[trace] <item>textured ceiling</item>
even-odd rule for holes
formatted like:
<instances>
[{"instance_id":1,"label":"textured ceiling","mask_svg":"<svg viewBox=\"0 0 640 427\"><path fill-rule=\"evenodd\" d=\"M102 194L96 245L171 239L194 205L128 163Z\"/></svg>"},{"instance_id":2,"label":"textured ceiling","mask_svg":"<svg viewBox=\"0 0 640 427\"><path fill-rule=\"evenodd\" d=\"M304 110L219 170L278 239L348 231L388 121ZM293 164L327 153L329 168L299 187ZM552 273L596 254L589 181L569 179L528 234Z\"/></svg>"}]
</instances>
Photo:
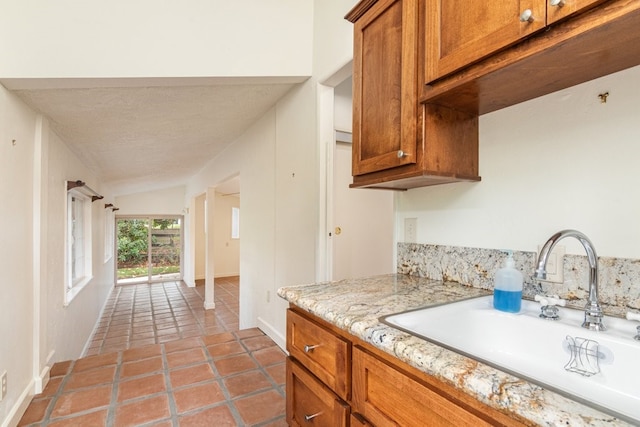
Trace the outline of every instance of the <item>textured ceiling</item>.
<instances>
[{"instance_id":1,"label":"textured ceiling","mask_svg":"<svg viewBox=\"0 0 640 427\"><path fill-rule=\"evenodd\" d=\"M239 136L284 95L294 84L261 84L185 86L17 90L13 91L33 108L49 118L52 128L77 156L105 182L109 184L116 195L132 193L182 185Z\"/></svg>"}]
</instances>

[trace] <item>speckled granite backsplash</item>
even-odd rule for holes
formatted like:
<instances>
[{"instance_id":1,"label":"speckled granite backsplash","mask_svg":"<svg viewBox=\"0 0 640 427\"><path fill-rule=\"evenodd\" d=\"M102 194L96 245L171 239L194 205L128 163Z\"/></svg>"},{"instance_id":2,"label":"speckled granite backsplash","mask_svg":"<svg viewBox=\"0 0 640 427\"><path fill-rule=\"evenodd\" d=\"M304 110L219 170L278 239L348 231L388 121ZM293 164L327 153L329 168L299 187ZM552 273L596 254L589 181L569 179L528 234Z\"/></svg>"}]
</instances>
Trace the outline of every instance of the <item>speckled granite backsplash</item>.
<instances>
[{"instance_id":1,"label":"speckled granite backsplash","mask_svg":"<svg viewBox=\"0 0 640 427\"><path fill-rule=\"evenodd\" d=\"M439 280L456 282L484 289L493 289L493 279L496 271L503 266L506 254L499 250L410 243L400 243L398 245L398 273L413 275ZM539 282L532 277L537 259L537 253L514 251L513 256L517 267L524 275L524 297L533 298L536 294L557 295L566 300L568 305L582 309L588 296L588 264L586 256L564 255L564 283ZM599 257L598 269L599 297L604 310L607 314L622 316L629 310L640 311L640 260L630 259Z\"/></svg>"}]
</instances>

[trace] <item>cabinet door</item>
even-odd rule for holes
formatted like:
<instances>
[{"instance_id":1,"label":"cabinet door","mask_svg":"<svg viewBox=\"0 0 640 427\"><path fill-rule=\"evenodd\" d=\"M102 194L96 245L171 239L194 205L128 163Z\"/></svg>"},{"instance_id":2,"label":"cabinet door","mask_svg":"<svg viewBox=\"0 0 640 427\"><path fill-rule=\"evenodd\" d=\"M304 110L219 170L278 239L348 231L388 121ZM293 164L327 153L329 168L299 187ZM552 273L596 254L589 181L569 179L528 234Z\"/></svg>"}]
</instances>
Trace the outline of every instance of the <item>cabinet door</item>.
<instances>
[{"instance_id":1,"label":"cabinet door","mask_svg":"<svg viewBox=\"0 0 640 427\"><path fill-rule=\"evenodd\" d=\"M353 106L353 158L352 171L354 176L366 174L416 162L417 118L417 98L418 76L417 72L418 0L380 0L354 23Z\"/></svg>"},{"instance_id":2,"label":"cabinet door","mask_svg":"<svg viewBox=\"0 0 640 427\"><path fill-rule=\"evenodd\" d=\"M350 427L374 427L369 422L364 419L361 415L352 413L350 419Z\"/></svg>"},{"instance_id":3,"label":"cabinet door","mask_svg":"<svg viewBox=\"0 0 640 427\"><path fill-rule=\"evenodd\" d=\"M489 423L460 407L432 389L418 382L370 354L358 348L353 349L353 411L362 414L366 420L379 427L396 426L489 426Z\"/></svg>"},{"instance_id":4,"label":"cabinet door","mask_svg":"<svg viewBox=\"0 0 640 427\"><path fill-rule=\"evenodd\" d=\"M526 36L544 28L546 24L546 7L545 0L460 1L427 0L426 23L426 57L425 78L427 83L460 69L516 42ZM529 20L522 21L520 17L527 9L532 13Z\"/></svg>"},{"instance_id":5,"label":"cabinet door","mask_svg":"<svg viewBox=\"0 0 640 427\"><path fill-rule=\"evenodd\" d=\"M339 399L331 390L322 384L294 360L288 357L286 366L287 374L286 388L287 401L286 418L289 426L310 426L343 427L348 425L349 408L347 404Z\"/></svg>"},{"instance_id":6,"label":"cabinet door","mask_svg":"<svg viewBox=\"0 0 640 427\"><path fill-rule=\"evenodd\" d=\"M547 0L547 24L551 24L556 22L577 12L585 10L607 0Z\"/></svg>"}]
</instances>

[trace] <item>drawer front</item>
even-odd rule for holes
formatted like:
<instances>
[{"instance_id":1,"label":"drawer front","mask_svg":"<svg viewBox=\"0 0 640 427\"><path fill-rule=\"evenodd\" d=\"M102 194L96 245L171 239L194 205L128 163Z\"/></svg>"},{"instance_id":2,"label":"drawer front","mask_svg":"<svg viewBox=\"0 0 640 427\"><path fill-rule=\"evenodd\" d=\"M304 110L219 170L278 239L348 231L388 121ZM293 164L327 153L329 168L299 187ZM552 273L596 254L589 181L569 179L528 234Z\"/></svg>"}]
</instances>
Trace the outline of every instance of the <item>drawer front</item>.
<instances>
[{"instance_id":1,"label":"drawer front","mask_svg":"<svg viewBox=\"0 0 640 427\"><path fill-rule=\"evenodd\" d=\"M395 426L490 426L486 421L477 417L426 386L416 381L359 348L355 348L353 352L353 371L354 375L353 390L353 411L361 414L370 422L378 427Z\"/></svg>"},{"instance_id":2,"label":"drawer front","mask_svg":"<svg viewBox=\"0 0 640 427\"><path fill-rule=\"evenodd\" d=\"M287 316L287 349L292 357L296 359L332 390L341 398L346 401L350 400L351 390L351 371L350 367L351 355L351 344L318 324L300 315L293 311L289 310Z\"/></svg>"},{"instance_id":3,"label":"drawer front","mask_svg":"<svg viewBox=\"0 0 640 427\"><path fill-rule=\"evenodd\" d=\"M287 372L286 391L287 399L286 418L289 426L308 426L347 427L350 410L349 406L335 395L328 387L321 383L292 358L288 358L286 366Z\"/></svg>"}]
</instances>

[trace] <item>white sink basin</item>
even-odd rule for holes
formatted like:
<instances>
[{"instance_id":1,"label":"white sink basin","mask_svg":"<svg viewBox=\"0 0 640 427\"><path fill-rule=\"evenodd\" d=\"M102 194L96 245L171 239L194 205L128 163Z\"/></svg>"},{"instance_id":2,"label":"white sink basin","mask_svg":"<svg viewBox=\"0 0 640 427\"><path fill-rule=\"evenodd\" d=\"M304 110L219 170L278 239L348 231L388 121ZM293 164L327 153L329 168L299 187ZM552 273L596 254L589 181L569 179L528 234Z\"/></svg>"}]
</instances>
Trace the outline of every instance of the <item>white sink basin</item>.
<instances>
[{"instance_id":1,"label":"white sink basin","mask_svg":"<svg viewBox=\"0 0 640 427\"><path fill-rule=\"evenodd\" d=\"M475 359L612 414L633 424L640 424L640 341L634 340L637 323L618 318L605 317L604 321L608 330L604 332L594 332L581 327L583 311L560 307L560 320L554 321L539 318L540 308L539 303L523 300L521 312L516 314L504 313L492 308L492 295L392 315L381 318L382 322ZM567 335L579 344L575 349L573 360ZM583 368L590 377L574 371ZM573 368L573 372L565 369L566 364Z\"/></svg>"}]
</instances>

